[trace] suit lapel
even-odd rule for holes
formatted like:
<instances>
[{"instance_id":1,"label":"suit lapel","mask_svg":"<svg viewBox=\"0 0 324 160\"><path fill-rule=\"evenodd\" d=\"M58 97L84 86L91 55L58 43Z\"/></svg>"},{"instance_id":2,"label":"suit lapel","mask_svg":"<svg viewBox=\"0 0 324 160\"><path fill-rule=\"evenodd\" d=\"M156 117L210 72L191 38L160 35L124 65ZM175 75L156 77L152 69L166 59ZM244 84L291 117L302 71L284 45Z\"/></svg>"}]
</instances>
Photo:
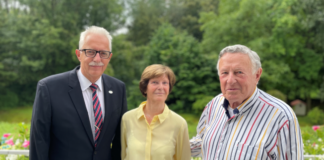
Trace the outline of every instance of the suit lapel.
<instances>
[{"instance_id":1,"label":"suit lapel","mask_svg":"<svg viewBox=\"0 0 324 160\"><path fill-rule=\"evenodd\" d=\"M69 84L71 88L71 89L69 92L70 97L72 100L77 111L82 122L88 136L94 147L94 142L90 124L89 119L88 113L85 105L83 97L82 92L79 81L77 75L77 69L80 67L78 67L76 68L70 72L69 79Z\"/></svg>"}]
</instances>

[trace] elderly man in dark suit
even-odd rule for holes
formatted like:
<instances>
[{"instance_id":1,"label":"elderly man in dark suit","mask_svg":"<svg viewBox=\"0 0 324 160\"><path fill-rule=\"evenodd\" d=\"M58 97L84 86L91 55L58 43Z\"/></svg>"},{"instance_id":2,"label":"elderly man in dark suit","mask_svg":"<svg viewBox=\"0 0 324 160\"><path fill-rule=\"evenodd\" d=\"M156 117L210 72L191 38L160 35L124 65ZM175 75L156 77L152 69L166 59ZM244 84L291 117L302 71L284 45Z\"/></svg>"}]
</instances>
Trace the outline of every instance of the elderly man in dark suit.
<instances>
[{"instance_id":1,"label":"elderly man in dark suit","mask_svg":"<svg viewBox=\"0 0 324 160\"><path fill-rule=\"evenodd\" d=\"M36 95L33 108L30 138L30 160L103 160L120 159L120 152L121 148L120 143L120 123L122 115L126 112L127 108L125 86L123 82L107 75L103 74L112 56L111 51L112 47L111 43L112 39L108 31L100 27L93 26L81 33L79 44L79 49L76 50L76 55L81 65L70 71L50 76L43 79L38 82Z\"/></svg>"}]
</instances>

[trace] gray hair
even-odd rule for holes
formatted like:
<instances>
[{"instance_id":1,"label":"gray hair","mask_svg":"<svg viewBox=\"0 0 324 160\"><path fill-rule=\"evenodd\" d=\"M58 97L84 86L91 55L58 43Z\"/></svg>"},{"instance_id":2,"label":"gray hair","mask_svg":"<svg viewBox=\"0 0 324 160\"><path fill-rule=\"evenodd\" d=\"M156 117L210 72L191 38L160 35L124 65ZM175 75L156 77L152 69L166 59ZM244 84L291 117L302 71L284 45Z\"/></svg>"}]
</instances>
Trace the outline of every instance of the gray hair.
<instances>
[{"instance_id":1,"label":"gray hair","mask_svg":"<svg viewBox=\"0 0 324 160\"><path fill-rule=\"evenodd\" d=\"M94 33L102 35L107 37L109 42L110 53L111 51L112 53L112 38L109 32L104 28L96 26L92 26L88 28L80 34L79 47L80 50L81 48L84 44L84 42L86 35L90 33Z\"/></svg>"},{"instance_id":2,"label":"gray hair","mask_svg":"<svg viewBox=\"0 0 324 160\"><path fill-rule=\"evenodd\" d=\"M218 60L217 65L218 75L219 73L219 62L221 57L226 53L238 53L247 54L249 57L251 61L252 65L252 72L254 75L257 71L257 70L261 68L261 63L260 58L257 53L253 51L249 48L243 45L238 45L240 44L236 45L228 46L221 50Z\"/></svg>"}]
</instances>

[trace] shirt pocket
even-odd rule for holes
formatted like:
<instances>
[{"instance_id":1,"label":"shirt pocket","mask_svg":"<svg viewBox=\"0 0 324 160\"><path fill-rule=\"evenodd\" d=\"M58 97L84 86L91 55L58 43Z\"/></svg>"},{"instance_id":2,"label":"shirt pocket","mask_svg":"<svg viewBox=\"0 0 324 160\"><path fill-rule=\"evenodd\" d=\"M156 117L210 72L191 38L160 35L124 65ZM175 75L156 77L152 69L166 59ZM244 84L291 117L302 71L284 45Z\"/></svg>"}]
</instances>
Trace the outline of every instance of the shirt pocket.
<instances>
[{"instance_id":1,"label":"shirt pocket","mask_svg":"<svg viewBox=\"0 0 324 160\"><path fill-rule=\"evenodd\" d=\"M256 147L245 144L241 143L243 142L236 141L235 143L234 150L236 151L235 154L235 159L246 160L255 160L256 158L256 156L259 157L261 157L262 151L260 150ZM257 158L258 159L260 158Z\"/></svg>"}]
</instances>

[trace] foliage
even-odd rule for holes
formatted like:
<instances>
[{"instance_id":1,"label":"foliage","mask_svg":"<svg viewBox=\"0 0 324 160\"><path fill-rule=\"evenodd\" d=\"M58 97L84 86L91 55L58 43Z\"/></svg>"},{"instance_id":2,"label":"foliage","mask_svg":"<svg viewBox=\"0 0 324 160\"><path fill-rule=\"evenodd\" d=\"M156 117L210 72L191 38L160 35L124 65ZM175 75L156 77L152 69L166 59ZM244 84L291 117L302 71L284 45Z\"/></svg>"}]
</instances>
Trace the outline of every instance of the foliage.
<instances>
[{"instance_id":1,"label":"foliage","mask_svg":"<svg viewBox=\"0 0 324 160\"><path fill-rule=\"evenodd\" d=\"M12 137L17 138L25 139L29 139L29 135L30 123L26 123L22 122L18 123L8 122L0 122L0 136L1 136L7 133L10 133Z\"/></svg>"},{"instance_id":2,"label":"foliage","mask_svg":"<svg viewBox=\"0 0 324 160\"><path fill-rule=\"evenodd\" d=\"M318 130L314 130L310 127L302 127L301 129L304 146L304 155L323 155L324 151L324 127L320 127Z\"/></svg>"},{"instance_id":3,"label":"foliage","mask_svg":"<svg viewBox=\"0 0 324 160\"><path fill-rule=\"evenodd\" d=\"M218 6L219 0L183 0L183 4L182 7L183 11L182 16L175 20L175 21L179 22L175 24L171 22L175 27L188 32L189 33L198 40L201 41L203 38L203 33L200 29L201 25L199 22L201 12L211 12L217 14L218 10Z\"/></svg>"},{"instance_id":4,"label":"foliage","mask_svg":"<svg viewBox=\"0 0 324 160\"><path fill-rule=\"evenodd\" d=\"M132 86L128 87L128 95L127 100L128 110L135 108L137 108L139 106L141 102L146 101L146 99L141 93L139 89L139 81L141 80L133 80ZM140 79L139 77L138 79Z\"/></svg>"},{"instance_id":5,"label":"foliage","mask_svg":"<svg viewBox=\"0 0 324 160\"><path fill-rule=\"evenodd\" d=\"M201 13L202 30L204 31L204 37L202 43L204 50L209 53L220 50L226 46L236 44L242 44L248 46L260 55L262 62L263 74L260 82L259 87L265 90L270 90L274 89L279 90L292 99L298 97L307 99L307 106L310 106L310 100L312 91L318 89L322 81L323 69L323 62L324 56L323 43L319 41L319 36L314 37L316 34L323 35L323 27L319 27L323 25L323 16L318 6L323 6L323 2L318 1L286 0L262 0L258 1L248 0L221 0L219 4L219 15L211 12Z\"/></svg>"},{"instance_id":6,"label":"foliage","mask_svg":"<svg viewBox=\"0 0 324 160\"><path fill-rule=\"evenodd\" d=\"M287 102L287 96L283 94L283 93L278 90L270 90L268 91L267 92L267 93L285 102Z\"/></svg>"},{"instance_id":7,"label":"foliage","mask_svg":"<svg viewBox=\"0 0 324 160\"><path fill-rule=\"evenodd\" d=\"M1 91L0 92L3 92L1 93L0 94L0 106L13 107L17 106L18 104L19 99L17 94L11 91L6 91L5 89Z\"/></svg>"},{"instance_id":8,"label":"foliage","mask_svg":"<svg viewBox=\"0 0 324 160\"><path fill-rule=\"evenodd\" d=\"M89 26L96 25L106 28L114 35L113 44L113 56L105 73L124 81L126 85L129 109L136 107L144 99L138 90L138 82L142 72L145 67L154 63L160 63L168 65L175 71L178 81L167 102L172 109L187 112L191 111L194 102L198 108L203 108L203 97L214 96L220 92L218 79L215 68L219 51L226 46L236 44L243 44L260 54L263 71L258 87L266 91L276 90L287 96L287 101L298 98L306 100L307 106L311 106L312 98L324 98L324 43L324 15L321 10L324 6L324 1L318 0L222 0L184 0L162 1L134 0L86 0L81 2L74 0L66 1L52 0L48 1L30 0L4 0L0 4L0 108L30 105L33 103L37 82L44 77L73 69L79 63L75 55L80 32ZM123 35L114 34L116 30L125 25L126 18L129 22L127 27L129 31Z\"/></svg>"},{"instance_id":9,"label":"foliage","mask_svg":"<svg viewBox=\"0 0 324 160\"><path fill-rule=\"evenodd\" d=\"M105 0L85 1L81 3L74 1L63 1L51 0L50 3L44 1L32 0L23 0L13 1L9 0L1 3L0 11L1 15L0 34L0 95L2 96L10 94L12 101L5 102L2 98L0 107L6 107L30 104L33 102L37 81L47 76L67 71L73 69L78 63L75 58L74 50L78 47L77 40L81 30L90 25L97 25L107 28L112 32L124 24L124 16L122 13L123 4L116 0L103 1ZM20 100L14 100L16 96Z\"/></svg>"},{"instance_id":10,"label":"foliage","mask_svg":"<svg viewBox=\"0 0 324 160\"><path fill-rule=\"evenodd\" d=\"M126 40L126 35L119 35L115 37L114 36L113 45L114 47L112 60L111 60L110 64L112 65L113 69L116 74L115 77L121 80L127 84L128 85L132 85L133 81L135 80L139 80L143 69L144 69L143 62L144 55L143 52L145 52L146 47L144 46L134 46L131 42Z\"/></svg>"},{"instance_id":11,"label":"foliage","mask_svg":"<svg viewBox=\"0 0 324 160\"><path fill-rule=\"evenodd\" d=\"M190 140L193 136L196 136L196 128L199 120L199 116L198 116L194 114L182 113L184 114L180 114L180 116L181 116L186 120L188 127L189 136Z\"/></svg>"},{"instance_id":12,"label":"foliage","mask_svg":"<svg viewBox=\"0 0 324 160\"><path fill-rule=\"evenodd\" d=\"M167 102L173 110L180 111L190 111L194 102L199 98L201 94L210 95L215 96L219 91L219 83L217 82L217 78L213 60L209 59L200 52L199 44L197 40L196 40L185 32L180 32L177 30L170 24L163 24L155 33L152 38L145 53L145 58L146 66L153 64L163 64L168 66L172 69L176 76L177 81L171 93L170 94Z\"/></svg>"},{"instance_id":13,"label":"foliage","mask_svg":"<svg viewBox=\"0 0 324 160\"><path fill-rule=\"evenodd\" d=\"M139 89L139 82L142 72L146 66L144 64L144 53L147 48L146 46L136 46L131 42L126 39L126 35L119 35L114 37L113 44L114 47L112 60L110 62L115 73L117 73L113 76L121 80L126 84L128 109L136 108L141 102L145 100L141 93Z\"/></svg>"},{"instance_id":14,"label":"foliage","mask_svg":"<svg viewBox=\"0 0 324 160\"><path fill-rule=\"evenodd\" d=\"M132 0L134 1L129 1L131 10L129 15L132 19L132 23L128 25L129 32L128 37L134 44L139 45L145 45L149 43L156 29L160 26L165 23L169 23L176 28L189 33L198 40L202 40L203 33L200 29L201 25L199 22L200 12L212 12L216 13L218 9L218 4L219 0L184 0L162 1Z\"/></svg>"},{"instance_id":15,"label":"foliage","mask_svg":"<svg viewBox=\"0 0 324 160\"><path fill-rule=\"evenodd\" d=\"M321 102L324 102L324 75L323 77L323 81L321 85L320 92L320 96Z\"/></svg>"},{"instance_id":16,"label":"foliage","mask_svg":"<svg viewBox=\"0 0 324 160\"><path fill-rule=\"evenodd\" d=\"M209 96L201 95L200 98L199 98L194 102L192 107L196 114L201 114L204 109L209 102L214 98L213 96Z\"/></svg>"},{"instance_id":17,"label":"foliage","mask_svg":"<svg viewBox=\"0 0 324 160\"><path fill-rule=\"evenodd\" d=\"M309 123L315 125L320 125L324 124L324 112L320 109L317 107L313 108L312 111L311 109L307 115L308 119L309 119Z\"/></svg>"},{"instance_id":18,"label":"foliage","mask_svg":"<svg viewBox=\"0 0 324 160\"><path fill-rule=\"evenodd\" d=\"M23 123L15 124L10 124L0 123L0 127L6 131L12 130L11 131L13 132L9 133L8 132L4 133L1 133L1 130L0 132L1 138L2 136L0 143L0 150L28 150L29 148L29 131L30 125L28 124ZM0 155L0 160L5 160L6 158L18 160L27 160L28 158L27 156L21 155ZM14 129L15 130L9 129L13 126L15 126Z\"/></svg>"}]
</instances>

